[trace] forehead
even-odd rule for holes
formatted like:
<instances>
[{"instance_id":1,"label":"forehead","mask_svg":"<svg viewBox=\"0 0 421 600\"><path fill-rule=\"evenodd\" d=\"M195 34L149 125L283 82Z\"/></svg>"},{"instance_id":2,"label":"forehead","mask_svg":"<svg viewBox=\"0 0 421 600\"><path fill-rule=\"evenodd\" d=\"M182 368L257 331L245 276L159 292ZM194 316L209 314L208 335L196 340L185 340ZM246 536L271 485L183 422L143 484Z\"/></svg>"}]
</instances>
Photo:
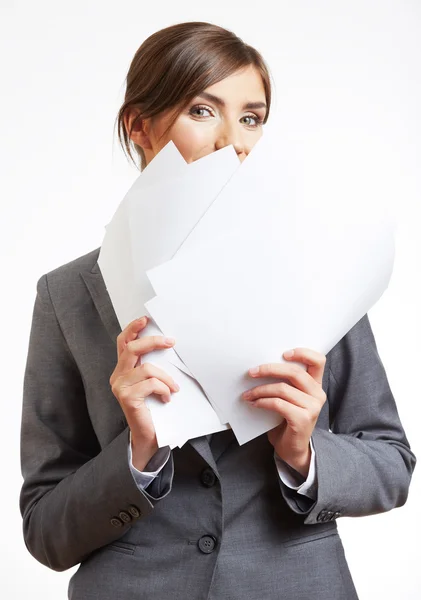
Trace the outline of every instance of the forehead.
<instances>
[{"instance_id":1,"label":"forehead","mask_svg":"<svg viewBox=\"0 0 421 600\"><path fill-rule=\"evenodd\" d=\"M237 99L242 102L247 101L265 100L265 90L261 74L253 64L236 72L212 85L207 87L204 91L231 100Z\"/></svg>"}]
</instances>

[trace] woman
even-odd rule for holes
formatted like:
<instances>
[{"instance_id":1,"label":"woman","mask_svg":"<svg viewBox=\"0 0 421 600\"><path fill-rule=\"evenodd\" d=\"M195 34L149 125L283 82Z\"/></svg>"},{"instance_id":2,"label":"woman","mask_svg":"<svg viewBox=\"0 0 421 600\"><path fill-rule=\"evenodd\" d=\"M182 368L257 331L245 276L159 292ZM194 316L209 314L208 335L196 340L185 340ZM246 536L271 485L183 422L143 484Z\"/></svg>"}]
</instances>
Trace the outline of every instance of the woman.
<instances>
[{"instance_id":1,"label":"woman","mask_svg":"<svg viewBox=\"0 0 421 600\"><path fill-rule=\"evenodd\" d=\"M357 597L336 526L336 518L380 513L405 504L416 459L410 450L366 314L326 356L307 348L296 348L284 363L264 365L250 371L250 396L243 399L261 410L273 410L285 417L284 424L240 447L230 430L188 441L181 449L158 448L154 428L144 398L155 392L167 403L178 386L165 372L141 359L151 350L173 346L176 341L160 337L137 337L147 323L145 318L132 322L121 332L97 264L98 249L43 276L38 283L25 377L21 440L23 484L21 496L24 536L29 551L42 563L59 572L81 562L69 585L70 599L218 599L351 600ZM150 36L138 50L128 71L126 97L118 116L119 133L129 154L133 144L143 169L170 139L189 163L231 143L242 161L260 137L269 113L271 96L270 77L261 55L228 30L206 23L192 22L171 26ZM262 376L273 376L273 385L258 385ZM287 361L305 363L306 371Z\"/></svg>"}]
</instances>

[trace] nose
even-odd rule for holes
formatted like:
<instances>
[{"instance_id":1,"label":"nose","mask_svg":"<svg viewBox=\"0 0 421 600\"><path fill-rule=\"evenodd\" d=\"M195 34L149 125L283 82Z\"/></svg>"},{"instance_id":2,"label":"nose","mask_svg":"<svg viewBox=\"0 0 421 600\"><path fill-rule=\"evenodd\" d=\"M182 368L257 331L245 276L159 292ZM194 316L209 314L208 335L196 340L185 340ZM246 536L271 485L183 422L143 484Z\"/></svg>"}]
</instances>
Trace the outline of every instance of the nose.
<instances>
[{"instance_id":1,"label":"nose","mask_svg":"<svg viewBox=\"0 0 421 600\"><path fill-rule=\"evenodd\" d=\"M240 129L234 125L225 123L219 128L217 136L215 142L215 150L219 150L228 145L233 145L234 148L241 162L245 159L248 153L242 134Z\"/></svg>"}]
</instances>

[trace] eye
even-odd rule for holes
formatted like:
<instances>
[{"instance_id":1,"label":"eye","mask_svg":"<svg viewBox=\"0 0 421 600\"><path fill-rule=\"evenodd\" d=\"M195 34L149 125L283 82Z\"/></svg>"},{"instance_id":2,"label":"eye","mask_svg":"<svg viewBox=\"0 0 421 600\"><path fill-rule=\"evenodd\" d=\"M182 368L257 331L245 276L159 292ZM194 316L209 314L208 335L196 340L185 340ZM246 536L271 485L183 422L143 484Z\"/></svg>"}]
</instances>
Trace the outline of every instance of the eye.
<instances>
[{"instance_id":1,"label":"eye","mask_svg":"<svg viewBox=\"0 0 421 600\"><path fill-rule=\"evenodd\" d=\"M248 115L246 115L242 118L245 119L254 119L255 123L254 125L250 123L250 127L255 128L257 128L262 125L263 121L263 119L262 119L256 115L252 114Z\"/></svg>"},{"instance_id":2,"label":"eye","mask_svg":"<svg viewBox=\"0 0 421 600\"><path fill-rule=\"evenodd\" d=\"M202 114L198 114L199 111L207 111L211 113L212 113L212 110L210 108L203 105L195 105L197 106L193 106L189 111L189 115L190 114L197 117L205 116L207 116Z\"/></svg>"}]
</instances>

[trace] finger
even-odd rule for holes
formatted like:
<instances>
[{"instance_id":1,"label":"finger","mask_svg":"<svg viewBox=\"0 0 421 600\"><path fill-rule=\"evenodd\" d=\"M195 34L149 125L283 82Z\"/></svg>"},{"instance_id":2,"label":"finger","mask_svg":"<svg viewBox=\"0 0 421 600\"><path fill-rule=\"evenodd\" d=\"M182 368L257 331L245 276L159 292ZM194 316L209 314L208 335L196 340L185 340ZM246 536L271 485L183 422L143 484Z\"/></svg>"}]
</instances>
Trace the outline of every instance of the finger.
<instances>
[{"instance_id":1,"label":"finger","mask_svg":"<svg viewBox=\"0 0 421 600\"><path fill-rule=\"evenodd\" d=\"M261 365L252 370L249 370L249 374L253 377L274 377L282 379L287 379L296 387L302 391L310 395L317 395L320 390L320 385L308 372L303 370L302 366L285 363L269 363L267 364Z\"/></svg>"},{"instance_id":2,"label":"finger","mask_svg":"<svg viewBox=\"0 0 421 600\"><path fill-rule=\"evenodd\" d=\"M299 347L283 353L283 357L287 360L294 360L307 365L307 371L310 376L321 385L326 362L326 356L323 354L311 349Z\"/></svg>"},{"instance_id":3,"label":"finger","mask_svg":"<svg viewBox=\"0 0 421 600\"><path fill-rule=\"evenodd\" d=\"M146 316L141 317L141 318L134 320L127 325L123 330L117 337L116 343L117 347L117 356L119 357L124 349L126 344L131 341L136 339L139 332L145 328L148 322L148 317Z\"/></svg>"},{"instance_id":4,"label":"finger","mask_svg":"<svg viewBox=\"0 0 421 600\"><path fill-rule=\"evenodd\" d=\"M119 358L119 365L118 369L120 373L134 368L138 362L139 358L143 355L157 349L166 349L173 346L176 341L172 338L166 338L163 336L147 336L142 338L133 340L127 343Z\"/></svg>"},{"instance_id":5,"label":"finger","mask_svg":"<svg viewBox=\"0 0 421 600\"><path fill-rule=\"evenodd\" d=\"M139 395L138 397L143 399L154 394L160 397L160 400L165 403L170 402L171 398L171 389L163 382L156 378L152 377L136 384L133 387L133 392Z\"/></svg>"},{"instance_id":6,"label":"finger","mask_svg":"<svg viewBox=\"0 0 421 600\"><path fill-rule=\"evenodd\" d=\"M260 398L266 398L277 397L287 401L295 405L295 406L307 409L311 409L317 400L311 396L297 389L285 382L280 382L280 383L261 385L249 390L242 395L245 400L252 402Z\"/></svg>"},{"instance_id":7,"label":"finger","mask_svg":"<svg viewBox=\"0 0 421 600\"><path fill-rule=\"evenodd\" d=\"M132 386L140 382L150 378L154 378L158 379L164 383L174 392L179 391L180 387L169 374L157 366L150 363L144 363L135 368L123 373L120 379L121 385L128 386Z\"/></svg>"},{"instance_id":8,"label":"finger","mask_svg":"<svg viewBox=\"0 0 421 600\"><path fill-rule=\"evenodd\" d=\"M260 398L251 403L251 406L261 409L273 411L285 418L289 425L295 426L301 422L305 416L306 411L279 397L269 397L267 398Z\"/></svg>"},{"instance_id":9,"label":"finger","mask_svg":"<svg viewBox=\"0 0 421 600\"><path fill-rule=\"evenodd\" d=\"M155 394L159 396L162 402L167 403L171 400L171 391L166 384L156 378L149 378L149 379L142 381L130 386L122 385L117 381L113 389L114 394L122 406L124 406L124 410L138 409L142 406L145 399L152 394Z\"/></svg>"}]
</instances>

